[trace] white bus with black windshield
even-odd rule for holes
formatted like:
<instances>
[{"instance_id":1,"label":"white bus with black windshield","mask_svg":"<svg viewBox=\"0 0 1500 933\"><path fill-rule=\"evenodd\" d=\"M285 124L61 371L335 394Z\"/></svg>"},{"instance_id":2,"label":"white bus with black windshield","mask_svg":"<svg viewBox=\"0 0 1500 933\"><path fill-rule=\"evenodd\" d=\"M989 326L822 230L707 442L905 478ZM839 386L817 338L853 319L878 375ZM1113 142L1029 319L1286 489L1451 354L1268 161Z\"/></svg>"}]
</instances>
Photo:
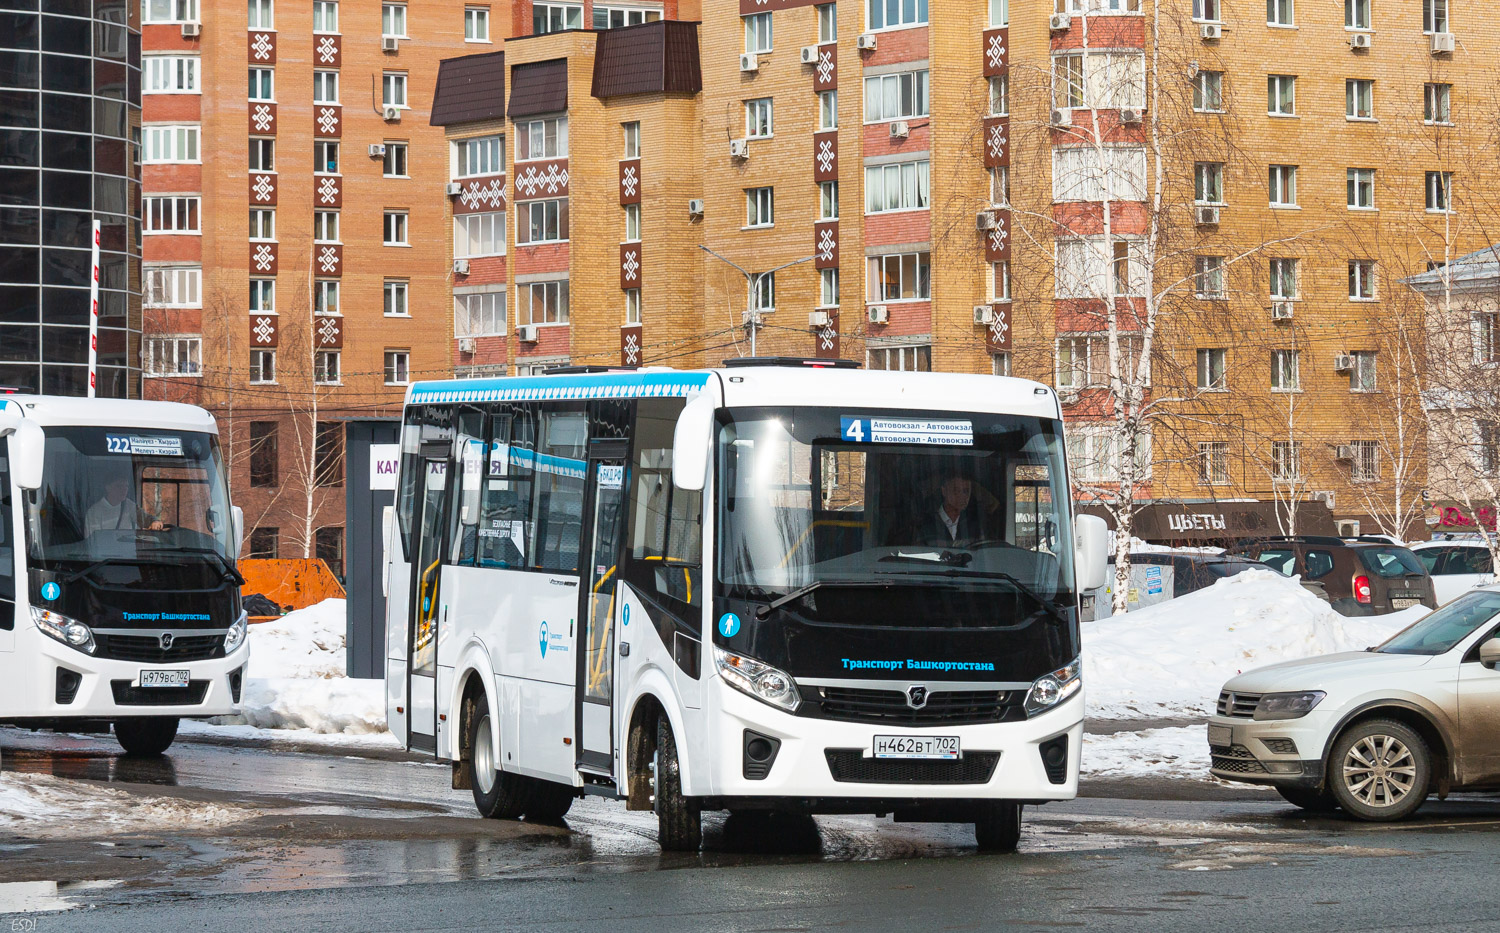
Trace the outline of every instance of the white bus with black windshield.
<instances>
[{"instance_id":1,"label":"white bus with black windshield","mask_svg":"<svg viewBox=\"0 0 1500 933\"><path fill-rule=\"evenodd\" d=\"M226 472L214 418L201 408L174 403L10 395L0 397L0 723L68 731L113 731L128 754L161 754L175 738L180 718L237 713L248 650L236 558L242 520L229 503Z\"/></svg>"},{"instance_id":2,"label":"white bus with black windshield","mask_svg":"<svg viewBox=\"0 0 1500 933\"><path fill-rule=\"evenodd\" d=\"M1024 805L1075 797L1083 714L1078 617L1080 591L1103 584L1107 535L1102 520L1072 516L1059 399L1040 383L988 376L866 371L830 361L748 359L713 370L560 371L540 376L415 384L409 391L402 432L397 502L386 531L388 606L387 682L389 726L411 748L453 763L453 787L469 789L485 817L557 819L584 793L623 799L630 809L655 810L663 849L696 849L704 810L890 814L899 820L973 823L981 848L1014 849Z\"/></svg>"}]
</instances>

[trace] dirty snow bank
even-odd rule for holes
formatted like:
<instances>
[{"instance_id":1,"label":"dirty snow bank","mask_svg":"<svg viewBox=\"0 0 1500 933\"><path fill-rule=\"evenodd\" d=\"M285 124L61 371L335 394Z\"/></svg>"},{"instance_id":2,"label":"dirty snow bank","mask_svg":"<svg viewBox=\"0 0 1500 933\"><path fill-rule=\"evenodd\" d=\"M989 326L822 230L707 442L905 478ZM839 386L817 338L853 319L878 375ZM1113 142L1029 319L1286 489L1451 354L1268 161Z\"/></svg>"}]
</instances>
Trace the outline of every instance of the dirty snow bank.
<instances>
[{"instance_id":1,"label":"dirty snow bank","mask_svg":"<svg viewBox=\"0 0 1500 933\"><path fill-rule=\"evenodd\" d=\"M249 637L251 656L245 687L243 715L216 718L211 733L393 747L397 744L386 730L384 682L380 680L352 679L345 676L345 599L329 599L305 609L294 611L273 621L252 625ZM184 732L201 732L205 729L184 724Z\"/></svg>"},{"instance_id":2,"label":"dirty snow bank","mask_svg":"<svg viewBox=\"0 0 1500 933\"><path fill-rule=\"evenodd\" d=\"M1089 717L1120 720L1210 715L1222 684L1239 672L1287 660L1364 648L1383 641L1429 611L1420 607L1388 615L1363 618L1341 616L1296 581L1268 571L1250 570L1174 600L1126 614L1082 624L1085 682Z\"/></svg>"},{"instance_id":3,"label":"dirty snow bank","mask_svg":"<svg viewBox=\"0 0 1500 933\"><path fill-rule=\"evenodd\" d=\"M168 829L195 829L226 825L260 815L252 808L127 793L101 784L63 780L47 775L0 772L0 833L29 837L69 837Z\"/></svg>"}]
</instances>

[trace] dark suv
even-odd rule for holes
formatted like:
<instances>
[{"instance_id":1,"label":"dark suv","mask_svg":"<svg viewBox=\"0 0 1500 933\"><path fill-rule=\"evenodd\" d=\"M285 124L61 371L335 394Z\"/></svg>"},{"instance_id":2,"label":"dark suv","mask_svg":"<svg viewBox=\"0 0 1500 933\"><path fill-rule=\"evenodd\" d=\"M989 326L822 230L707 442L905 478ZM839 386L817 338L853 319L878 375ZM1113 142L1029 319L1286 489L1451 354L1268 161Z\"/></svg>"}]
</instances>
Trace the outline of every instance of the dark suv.
<instances>
[{"instance_id":1,"label":"dark suv","mask_svg":"<svg viewBox=\"0 0 1500 933\"><path fill-rule=\"evenodd\" d=\"M1254 539L1235 545L1227 553L1250 557L1284 573L1300 575L1303 580L1322 582L1333 609L1347 616L1385 614L1418 605L1435 608L1436 602L1432 579L1412 551L1404 547L1374 540L1355 540L1326 536L1299 536Z\"/></svg>"}]
</instances>

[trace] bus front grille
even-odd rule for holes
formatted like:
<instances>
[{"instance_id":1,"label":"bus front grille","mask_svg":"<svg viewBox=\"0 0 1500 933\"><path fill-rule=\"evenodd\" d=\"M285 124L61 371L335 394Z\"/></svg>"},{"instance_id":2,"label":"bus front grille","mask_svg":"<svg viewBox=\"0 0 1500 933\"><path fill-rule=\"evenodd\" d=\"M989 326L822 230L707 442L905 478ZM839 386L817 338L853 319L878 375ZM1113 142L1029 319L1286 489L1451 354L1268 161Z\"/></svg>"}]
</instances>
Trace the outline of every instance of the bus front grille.
<instances>
[{"instance_id":1,"label":"bus front grille","mask_svg":"<svg viewBox=\"0 0 1500 933\"><path fill-rule=\"evenodd\" d=\"M824 749L832 779L838 782L892 784L983 784L989 781L999 762L1000 752L969 752L957 760L883 759L866 757L866 749Z\"/></svg>"},{"instance_id":2,"label":"bus front grille","mask_svg":"<svg viewBox=\"0 0 1500 933\"><path fill-rule=\"evenodd\" d=\"M158 635L141 635L95 634L97 648L94 656L98 658L156 664L186 662L210 659L223 656L223 633L202 635L180 636L174 639L168 648L163 649Z\"/></svg>"},{"instance_id":3,"label":"bus front grille","mask_svg":"<svg viewBox=\"0 0 1500 933\"><path fill-rule=\"evenodd\" d=\"M176 706L199 705L204 701L209 685L208 680L191 680L186 688L144 688L133 686L129 680L110 680L114 702L121 706Z\"/></svg>"},{"instance_id":4,"label":"bus front grille","mask_svg":"<svg viewBox=\"0 0 1500 933\"><path fill-rule=\"evenodd\" d=\"M803 699L812 700L808 712L829 720L898 726L953 725L1018 721L1025 718L1023 691L969 690L934 690L927 695L925 705L913 709L904 691L827 686L805 690Z\"/></svg>"}]
</instances>

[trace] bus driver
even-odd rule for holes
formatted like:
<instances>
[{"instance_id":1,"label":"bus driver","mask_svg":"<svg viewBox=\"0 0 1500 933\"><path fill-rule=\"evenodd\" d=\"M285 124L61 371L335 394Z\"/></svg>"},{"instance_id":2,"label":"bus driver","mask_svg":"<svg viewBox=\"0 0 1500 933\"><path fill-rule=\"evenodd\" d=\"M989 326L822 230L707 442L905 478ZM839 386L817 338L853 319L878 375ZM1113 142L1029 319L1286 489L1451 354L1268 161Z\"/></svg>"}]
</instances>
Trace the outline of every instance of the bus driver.
<instances>
[{"instance_id":1,"label":"bus driver","mask_svg":"<svg viewBox=\"0 0 1500 933\"><path fill-rule=\"evenodd\" d=\"M131 483L128 477L118 476L108 481L105 487L105 495L88 509L85 519L85 535L92 535L98 531L116 530L128 530L137 528L138 505L129 497ZM153 518L148 527L155 531L164 530L165 526L161 521Z\"/></svg>"}]
</instances>

